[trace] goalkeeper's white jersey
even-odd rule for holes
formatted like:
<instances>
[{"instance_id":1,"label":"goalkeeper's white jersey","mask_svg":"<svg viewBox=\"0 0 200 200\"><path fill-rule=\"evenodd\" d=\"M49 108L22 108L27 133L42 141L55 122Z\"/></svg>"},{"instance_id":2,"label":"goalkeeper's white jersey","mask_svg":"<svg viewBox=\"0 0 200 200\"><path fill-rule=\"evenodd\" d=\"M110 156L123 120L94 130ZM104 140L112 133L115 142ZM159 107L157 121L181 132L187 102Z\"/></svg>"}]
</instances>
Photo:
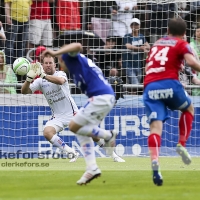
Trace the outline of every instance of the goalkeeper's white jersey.
<instances>
[{"instance_id":1,"label":"goalkeeper's white jersey","mask_svg":"<svg viewBox=\"0 0 200 200\"><path fill-rule=\"evenodd\" d=\"M64 118L69 116L73 116L74 113L78 111L78 109L70 93L68 81L66 74L62 71L57 71L52 75L62 77L66 79L66 82L62 85L58 85L50 82L46 80L41 78L37 78L30 86L30 89L34 92L38 90L40 90L44 95L52 111L53 116L57 118Z\"/></svg>"}]
</instances>

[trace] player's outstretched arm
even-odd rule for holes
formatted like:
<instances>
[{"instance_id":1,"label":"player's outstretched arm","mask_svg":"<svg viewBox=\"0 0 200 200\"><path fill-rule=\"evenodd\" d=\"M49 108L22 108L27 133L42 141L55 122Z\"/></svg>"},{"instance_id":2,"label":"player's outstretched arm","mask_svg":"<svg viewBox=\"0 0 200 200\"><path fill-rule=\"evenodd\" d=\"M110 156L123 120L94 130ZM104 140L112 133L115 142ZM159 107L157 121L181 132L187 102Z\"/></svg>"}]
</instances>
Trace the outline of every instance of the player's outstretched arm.
<instances>
[{"instance_id":1,"label":"player's outstretched arm","mask_svg":"<svg viewBox=\"0 0 200 200\"><path fill-rule=\"evenodd\" d=\"M72 43L68 45L66 45L64 46L59 49L60 50L55 51L48 49L43 52L42 55L43 56L47 54L50 54L52 56L57 56L61 55L65 53L75 52L79 52L82 51L82 45L79 43Z\"/></svg>"},{"instance_id":2,"label":"player's outstretched arm","mask_svg":"<svg viewBox=\"0 0 200 200\"><path fill-rule=\"evenodd\" d=\"M193 69L196 71L200 72L200 62L197 61L195 57L191 54L188 53L184 55L184 59L185 59L187 64Z\"/></svg>"},{"instance_id":3,"label":"player's outstretched arm","mask_svg":"<svg viewBox=\"0 0 200 200\"><path fill-rule=\"evenodd\" d=\"M22 86L21 91L22 94L32 94L32 92L30 88L29 89L30 85L30 82L26 81L25 81Z\"/></svg>"}]
</instances>

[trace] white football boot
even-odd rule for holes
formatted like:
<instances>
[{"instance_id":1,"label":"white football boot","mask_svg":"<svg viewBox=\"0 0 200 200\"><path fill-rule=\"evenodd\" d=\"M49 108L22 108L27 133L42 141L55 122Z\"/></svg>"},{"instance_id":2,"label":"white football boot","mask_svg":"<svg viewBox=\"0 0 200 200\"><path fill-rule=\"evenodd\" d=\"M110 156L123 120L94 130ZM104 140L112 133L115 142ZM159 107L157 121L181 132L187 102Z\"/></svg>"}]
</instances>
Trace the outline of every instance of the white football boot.
<instances>
[{"instance_id":1,"label":"white football boot","mask_svg":"<svg viewBox=\"0 0 200 200\"><path fill-rule=\"evenodd\" d=\"M69 162L72 163L72 162L76 162L79 157L80 154L77 152L75 152L74 157L72 159L71 158Z\"/></svg>"},{"instance_id":2,"label":"white football boot","mask_svg":"<svg viewBox=\"0 0 200 200\"><path fill-rule=\"evenodd\" d=\"M120 157L113 151L112 156L112 157L115 163L116 162L125 162L125 160Z\"/></svg>"},{"instance_id":3,"label":"white football boot","mask_svg":"<svg viewBox=\"0 0 200 200\"><path fill-rule=\"evenodd\" d=\"M101 175L101 170L98 168L94 169L96 170L87 170L77 182L78 185L82 185L85 184L85 185L91 181L95 178L100 177Z\"/></svg>"}]
</instances>

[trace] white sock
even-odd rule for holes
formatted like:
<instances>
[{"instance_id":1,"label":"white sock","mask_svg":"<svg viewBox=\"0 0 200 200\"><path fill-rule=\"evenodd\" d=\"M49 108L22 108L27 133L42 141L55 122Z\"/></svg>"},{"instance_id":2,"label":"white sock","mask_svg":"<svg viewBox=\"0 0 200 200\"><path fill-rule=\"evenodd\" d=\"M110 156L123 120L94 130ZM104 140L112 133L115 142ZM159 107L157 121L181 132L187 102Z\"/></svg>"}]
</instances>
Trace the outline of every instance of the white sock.
<instances>
[{"instance_id":1,"label":"white sock","mask_svg":"<svg viewBox=\"0 0 200 200\"><path fill-rule=\"evenodd\" d=\"M75 150L70 147L66 144L65 143L59 136L55 135L51 138L50 142L53 144L53 145L57 147L62 151L69 153L70 152L75 153Z\"/></svg>"},{"instance_id":2,"label":"white sock","mask_svg":"<svg viewBox=\"0 0 200 200\"><path fill-rule=\"evenodd\" d=\"M76 132L76 134L86 136L93 136L105 139L106 140L110 139L112 136L111 132L109 130L105 130L98 127L99 126L86 125L82 127Z\"/></svg>"},{"instance_id":3,"label":"white sock","mask_svg":"<svg viewBox=\"0 0 200 200\"><path fill-rule=\"evenodd\" d=\"M103 139L101 139L96 143L100 146L98 147L103 147L105 143L105 140Z\"/></svg>"},{"instance_id":4,"label":"white sock","mask_svg":"<svg viewBox=\"0 0 200 200\"><path fill-rule=\"evenodd\" d=\"M82 152L86 163L87 169L87 170L89 169L94 170L99 167L97 165L96 163L96 160L94 148L94 143L91 137L84 136L80 135L76 135L79 142L81 146Z\"/></svg>"}]
</instances>

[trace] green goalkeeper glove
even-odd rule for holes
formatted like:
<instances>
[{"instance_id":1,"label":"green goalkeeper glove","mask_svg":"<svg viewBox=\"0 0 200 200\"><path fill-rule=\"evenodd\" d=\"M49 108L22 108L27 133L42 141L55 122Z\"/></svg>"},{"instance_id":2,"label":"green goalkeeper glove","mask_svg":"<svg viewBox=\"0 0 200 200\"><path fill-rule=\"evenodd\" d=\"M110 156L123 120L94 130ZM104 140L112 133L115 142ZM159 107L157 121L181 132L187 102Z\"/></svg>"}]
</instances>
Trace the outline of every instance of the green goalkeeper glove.
<instances>
[{"instance_id":1,"label":"green goalkeeper glove","mask_svg":"<svg viewBox=\"0 0 200 200\"><path fill-rule=\"evenodd\" d=\"M30 84L33 80L33 78L34 80L37 75L38 67L36 63L35 63L31 64L31 66L29 72L28 71L26 81L30 82Z\"/></svg>"}]
</instances>

